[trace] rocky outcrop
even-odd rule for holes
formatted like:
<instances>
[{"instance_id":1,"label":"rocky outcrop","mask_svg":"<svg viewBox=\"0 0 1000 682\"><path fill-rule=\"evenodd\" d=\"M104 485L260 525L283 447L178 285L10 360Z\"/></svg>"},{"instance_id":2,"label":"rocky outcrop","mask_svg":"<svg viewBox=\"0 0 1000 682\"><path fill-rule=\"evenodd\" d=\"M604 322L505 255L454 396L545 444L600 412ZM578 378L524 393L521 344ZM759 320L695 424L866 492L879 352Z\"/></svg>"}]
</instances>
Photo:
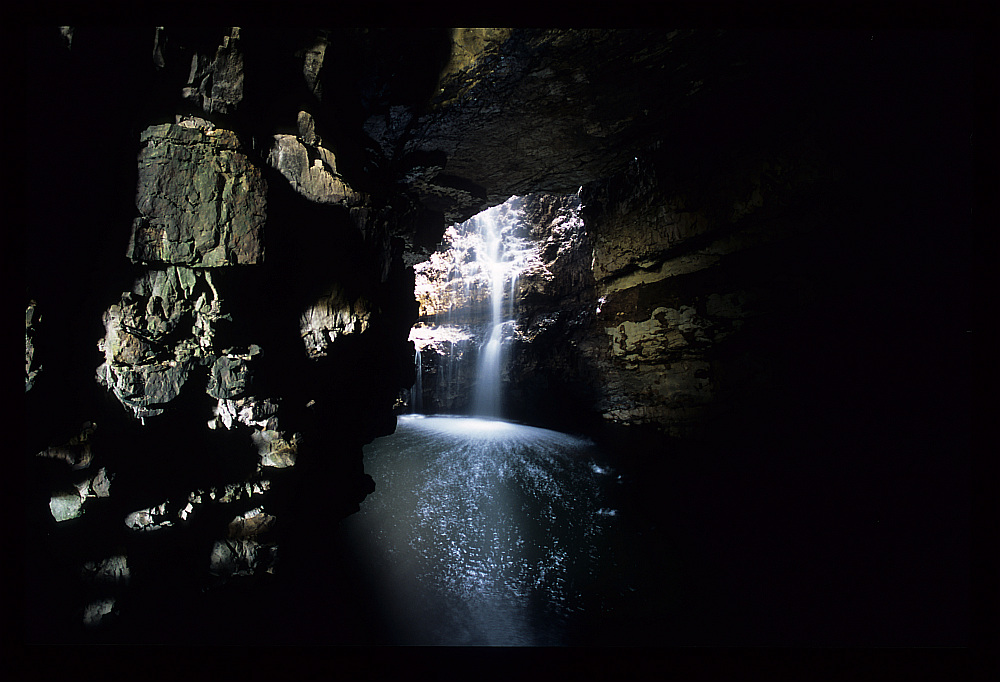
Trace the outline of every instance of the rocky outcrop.
<instances>
[{"instance_id":1,"label":"rocky outcrop","mask_svg":"<svg viewBox=\"0 0 1000 682\"><path fill-rule=\"evenodd\" d=\"M243 98L244 78L244 65L243 52L239 47L240 31L239 27L233 27L221 40L221 45L211 54L197 51L193 53L187 84L182 91L182 96L207 113L217 113L226 114L237 108ZM168 35L162 27L158 27L156 32L157 46L153 56L159 66L164 66L164 58L158 43Z\"/></svg>"},{"instance_id":2,"label":"rocky outcrop","mask_svg":"<svg viewBox=\"0 0 1000 682\"><path fill-rule=\"evenodd\" d=\"M37 304L33 301L29 301L26 308L26 343L25 360L26 364L25 385L25 392L30 391L38 374L42 368L37 362L35 358L35 347L33 339L37 318Z\"/></svg>"},{"instance_id":3,"label":"rocky outcrop","mask_svg":"<svg viewBox=\"0 0 1000 682\"><path fill-rule=\"evenodd\" d=\"M162 414L167 405L178 396L190 373L200 364L213 364L212 378L209 394L215 396L221 390L228 394L235 386L221 387L219 373L213 365L229 360L215 359L212 340L215 322L222 317L220 305L209 271L171 266L161 270L151 270L137 281L133 291L124 293L119 303L111 306L104 315L106 333L97 346L106 359L97 372L98 381L112 391L119 401L141 419ZM226 380L234 384L232 374L227 374Z\"/></svg>"},{"instance_id":4,"label":"rocky outcrop","mask_svg":"<svg viewBox=\"0 0 1000 682\"><path fill-rule=\"evenodd\" d=\"M274 145L268 157L268 162L281 173L297 191L311 201L327 204L357 205L365 202L337 174L335 157L330 151L316 144L315 134L311 126L311 117L305 112L300 112L300 137L289 135L276 135Z\"/></svg>"},{"instance_id":5,"label":"rocky outcrop","mask_svg":"<svg viewBox=\"0 0 1000 682\"><path fill-rule=\"evenodd\" d=\"M810 304L811 285L797 268L750 272L741 267L748 253L782 253L795 238L794 227L781 217L784 208L821 183L835 180L835 173L814 156L756 158L744 153L734 174L711 176L710 189L672 191L663 152L655 148L638 158L624 173L587 187L582 197L587 231L594 245L593 268L598 299L596 326L604 337L608 353L597 357L604 389L600 410L607 421L623 424L650 424L680 438L703 434L714 410L722 409L718 401L725 371L719 349L738 340L745 326L762 316ZM747 381L767 381L766 373Z\"/></svg>"},{"instance_id":6,"label":"rocky outcrop","mask_svg":"<svg viewBox=\"0 0 1000 682\"><path fill-rule=\"evenodd\" d=\"M173 640L197 636L196 612L210 602L230 599L234 583L257 584L274 578L279 555L307 563L313 524L337 523L373 490L360 466L362 444L393 429L392 407L398 391L412 383L411 352L405 337L417 311L398 236L415 214L388 210L395 191L382 189L377 202L345 178L338 153L321 136L332 116L316 99L297 102L291 117L295 135L278 123L262 130L256 113L243 114L258 103L268 79L244 79L252 60L285 47L245 39L239 28L224 29L221 47L212 31L158 28L151 56L128 96L156 107L154 115L127 114L133 138L120 141L133 178L106 191L139 211L128 232L117 231L119 261L108 258L106 270L82 307L50 295L96 265L66 242L35 249L69 256L57 279L39 272L28 286L46 302L29 299L26 316L26 383L29 423L41 428L30 452L37 504L28 515L39 536L52 535L34 549L29 562L38 568L31 594L51 606L52 621L31 620L32 637L133 639L139 631ZM72 321L83 331L103 322L103 336L84 345L91 352L53 369L74 378L88 362L94 394L78 378L61 387L46 379L40 365L67 355L37 318L50 305L56 324ZM318 99L323 52L295 49L289 71ZM117 68L94 55L96 35L76 33L72 58L95 70L83 83ZM84 430L67 438L58 404L69 402L88 418ZM80 76L56 53L52 71L69 83ZM132 576L115 582L113 590L94 590L94 575ZM84 106L84 88L68 96L69 108ZM53 121L67 129L70 124L52 112ZM137 65L137 55L120 58Z\"/></svg>"},{"instance_id":7,"label":"rocky outcrop","mask_svg":"<svg viewBox=\"0 0 1000 682\"><path fill-rule=\"evenodd\" d=\"M136 203L141 215L135 220L127 254L136 263L160 263L204 267L259 263L264 255L261 230L266 216L266 187L259 171L240 150L239 140L232 132L212 127L206 130L181 124L149 127L139 138L143 145L139 157L139 181Z\"/></svg>"},{"instance_id":8,"label":"rocky outcrop","mask_svg":"<svg viewBox=\"0 0 1000 682\"><path fill-rule=\"evenodd\" d=\"M328 347L336 342L338 335L351 334L362 334L368 330L373 314L370 302L362 296L353 300L339 287L335 285L329 294L323 296L303 314L300 320L300 332L309 357L322 357L326 355Z\"/></svg>"},{"instance_id":9,"label":"rocky outcrop","mask_svg":"<svg viewBox=\"0 0 1000 682\"><path fill-rule=\"evenodd\" d=\"M452 55L424 112L417 112L406 126L381 125L379 143L389 145L412 169L405 179L425 204L443 212L446 222L458 222L511 196L540 192L568 194L629 159L643 138L663 124L670 113L711 79L703 70L716 38L678 31L640 30L612 31L598 29L570 31L534 29L454 29ZM725 58L717 52L709 60Z\"/></svg>"},{"instance_id":10,"label":"rocky outcrop","mask_svg":"<svg viewBox=\"0 0 1000 682\"><path fill-rule=\"evenodd\" d=\"M525 220L530 226L532 238L538 246L538 260L522 274L520 286L518 335L512 342L508 375L509 403L516 418L527 421L537 420L559 428L579 430L593 427L599 381L592 358L600 354L601 346L590 332L594 322L595 296L594 280L591 269L592 253L590 238L580 215L581 203L578 195L543 195L525 197Z\"/></svg>"}]
</instances>

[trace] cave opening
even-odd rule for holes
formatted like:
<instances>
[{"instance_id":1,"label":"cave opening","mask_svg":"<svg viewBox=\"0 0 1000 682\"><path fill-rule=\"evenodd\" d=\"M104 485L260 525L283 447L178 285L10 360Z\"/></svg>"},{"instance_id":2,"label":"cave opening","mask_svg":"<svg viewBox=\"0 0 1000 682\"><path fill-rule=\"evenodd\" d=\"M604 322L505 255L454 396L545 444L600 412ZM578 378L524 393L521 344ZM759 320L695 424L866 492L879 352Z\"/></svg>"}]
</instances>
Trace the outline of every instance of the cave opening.
<instances>
[{"instance_id":1,"label":"cave opening","mask_svg":"<svg viewBox=\"0 0 1000 682\"><path fill-rule=\"evenodd\" d=\"M573 391L567 391L566 379L551 370L560 363L583 365L569 330L592 322L596 295L590 268L592 253L581 213L583 207L578 193L564 195L542 193L511 197L461 223L452 224L445 231L436 251L414 267L414 289L420 313L408 336L414 347L414 384L403 394L400 412L505 418L545 427L586 431L588 411L572 400ZM563 403L565 410L553 409Z\"/></svg>"},{"instance_id":2,"label":"cave opening","mask_svg":"<svg viewBox=\"0 0 1000 682\"><path fill-rule=\"evenodd\" d=\"M506 416L505 388L511 384L509 355L513 339L525 337L519 328L521 309L520 274L540 267L539 245L533 238L524 211L525 198L514 196L504 202L479 213L463 223L451 225L445 232L438 250L426 261L415 265L415 294L420 305L419 318L409 334L415 348L415 370L420 372L417 382L421 388L410 407L413 412L417 402L431 413L469 414L486 417Z\"/></svg>"}]
</instances>

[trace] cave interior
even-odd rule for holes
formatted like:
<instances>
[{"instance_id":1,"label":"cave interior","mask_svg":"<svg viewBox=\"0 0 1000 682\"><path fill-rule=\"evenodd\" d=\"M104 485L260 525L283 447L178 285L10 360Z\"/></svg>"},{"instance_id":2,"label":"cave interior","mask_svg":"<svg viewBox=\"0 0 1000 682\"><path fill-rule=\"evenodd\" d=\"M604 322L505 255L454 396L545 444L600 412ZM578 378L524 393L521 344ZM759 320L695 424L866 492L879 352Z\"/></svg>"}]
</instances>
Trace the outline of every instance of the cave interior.
<instances>
[{"instance_id":1,"label":"cave interior","mask_svg":"<svg viewBox=\"0 0 1000 682\"><path fill-rule=\"evenodd\" d=\"M433 293L415 294L416 272L430 266L447 228L519 196L539 262L520 277L518 338L504 379L512 420L594 438L633 484L628 503L677 548L692 582L679 625L664 626L659 604L610 617L615 627L650 645L966 646L970 636L972 342L983 315L973 304L974 93L973 40L962 31L563 29L421 29L82 26L33 28L25 39L24 100L30 104L31 149L17 158L25 216L22 268L28 314L24 442L24 632L28 643L244 643L318 644L357 643L378 630L378 601L362 565L323 539L379 485L362 468L363 446L393 432L416 380L411 329L434 322ZM436 392L433 345L423 349L423 404L440 413L467 410L468 386L449 396ZM321 622L297 615L305 602L333 616ZM57 521L56 495L70 510Z\"/></svg>"}]
</instances>

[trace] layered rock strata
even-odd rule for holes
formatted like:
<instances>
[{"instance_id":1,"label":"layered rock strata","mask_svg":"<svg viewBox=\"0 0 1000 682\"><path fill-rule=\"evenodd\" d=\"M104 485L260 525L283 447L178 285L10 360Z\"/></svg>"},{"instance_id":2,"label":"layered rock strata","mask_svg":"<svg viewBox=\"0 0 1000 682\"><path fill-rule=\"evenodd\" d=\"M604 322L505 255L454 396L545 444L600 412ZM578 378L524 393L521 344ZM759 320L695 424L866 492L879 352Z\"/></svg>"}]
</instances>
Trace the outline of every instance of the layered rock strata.
<instances>
[{"instance_id":1,"label":"layered rock strata","mask_svg":"<svg viewBox=\"0 0 1000 682\"><path fill-rule=\"evenodd\" d=\"M821 183L835 180L834 172L815 157L784 158L744 156L735 173L711 177L713 186L691 190L672 185L661 149L643 154L623 173L587 187L583 193L584 219L593 247L593 272L596 284L596 325L605 338L608 353L596 359L601 367L603 394L600 407L604 419L619 424L649 424L679 438L701 434L716 410L726 409L718 401L727 381L733 379L722 349L739 343L744 332L752 335L755 322L813 305L814 285L799 265L780 261L799 237L797 226L784 216L785 208ZM766 386L768 369L757 367L758 375L741 379Z\"/></svg>"}]
</instances>

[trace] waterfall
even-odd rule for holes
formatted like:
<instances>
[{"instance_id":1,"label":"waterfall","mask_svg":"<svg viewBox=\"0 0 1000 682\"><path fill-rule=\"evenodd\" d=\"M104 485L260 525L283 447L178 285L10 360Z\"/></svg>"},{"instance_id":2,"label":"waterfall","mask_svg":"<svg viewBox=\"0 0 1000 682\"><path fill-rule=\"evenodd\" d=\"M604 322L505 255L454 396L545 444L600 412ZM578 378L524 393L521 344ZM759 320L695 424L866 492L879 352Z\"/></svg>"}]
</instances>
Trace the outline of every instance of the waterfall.
<instances>
[{"instance_id":1,"label":"waterfall","mask_svg":"<svg viewBox=\"0 0 1000 682\"><path fill-rule=\"evenodd\" d=\"M487 281L489 285L490 332L480 352L477 368L473 413L482 416L500 416L500 396L501 390L500 381L503 326L502 311L504 275L500 260L501 236L493 210L480 214L479 232L482 239L482 247L476 252L476 260L480 270L489 275Z\"/></svg>"},{"instance_id":2,"label":"waterfall","mask_svg":"<svg viewBox=\"0 0 1000 682\"><path fill-rule=\"evenodd\" d=\"M489 338L482 348L477 369L477 379L475 397L473 405L473 414L484 416L501 416L501 385L500 378L502 359L502 346L503 322L494 325Z\"/></svg>"},{"instance_id":3,"label":"waterfall","mask_svg":"<svg viewBox=\"0 0 1000 682\"><path fill-rule=\"evenodd\" d=\"M421 352L418 345L415 350L415 382L410 391L410 400L411 412L416 413L420 413L422 409L422 373Z\"/></svg>"},{"instance_id":4,"label":"waterfall","mask_svg":"<svg viewBox=\"0 0 1000 682\"><path fill-rule=\"evenodd\" d=\"M516 306L520 273L537 261L537 245L529 238L530 228L525 224L521 197L511 197L507 202L486 210L462 223L448 226L440 247L429 260L414 266L418 298L428 311L411 331L410 339L425 354L417 371L428 372L426 385L428 400L422 406L411 388L411 409L431 413L452 413L469 412L478 416L499 417L504 414L502 377L507 360L507 345L517 334L516 322L518 313ZM472 344L479 342L478 354Z\"/></svg>"},{"instance_id":5,"label":"waterfall","mask_svg":"<svg viewBox=\"0 0 1000 682\"><path fill-rule=\"evenodd\" d=\"M487 276L490 317L489 332L479 354L472 413L476 415L498 417L503 414L501 375L504 361L504 342L505 330L516 322L515 298L518 272L524 265L525 246L523 240L512 237L510 231L520 220L520 211L514 209L511 202L482 212L477 218L482 247L476 252L476 260L481 272ZM506 307L504 303L508 280L510 284Z\"/></svg>"}]
</instances>

